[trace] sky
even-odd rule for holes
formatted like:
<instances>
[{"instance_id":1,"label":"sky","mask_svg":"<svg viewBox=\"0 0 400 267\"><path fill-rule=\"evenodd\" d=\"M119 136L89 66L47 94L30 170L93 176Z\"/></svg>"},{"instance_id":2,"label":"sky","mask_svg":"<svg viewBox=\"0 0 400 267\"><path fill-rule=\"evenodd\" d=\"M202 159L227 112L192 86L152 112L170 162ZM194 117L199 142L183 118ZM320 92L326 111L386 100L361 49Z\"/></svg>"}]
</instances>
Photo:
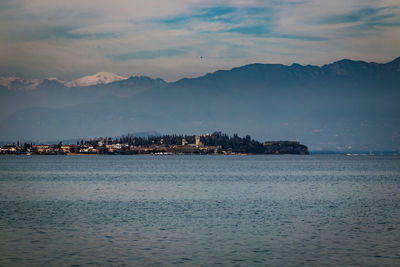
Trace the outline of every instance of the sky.
<instances>
[{"instance_id":1,"label":"sky","mask_svg":"<svg viewBox=\"0 0 400 267\"><path fill-rule=\"evenodd\" d=\"M321 65L345 58L378 62L389 62L400 55L400 0L284 0L280 1L236 0L227 1L193 0L146 1L126 0L71 0L65 1L43 0L1 0L0 5L0 77L15 76L29 79L55 77L65 80L70 80L102 71L113 72L124 76L143 75L162 78L168 81L174 81L184 77L194 77L221 69L227 69L252 63L310 64Z\"/></svg>"}]
</instances>

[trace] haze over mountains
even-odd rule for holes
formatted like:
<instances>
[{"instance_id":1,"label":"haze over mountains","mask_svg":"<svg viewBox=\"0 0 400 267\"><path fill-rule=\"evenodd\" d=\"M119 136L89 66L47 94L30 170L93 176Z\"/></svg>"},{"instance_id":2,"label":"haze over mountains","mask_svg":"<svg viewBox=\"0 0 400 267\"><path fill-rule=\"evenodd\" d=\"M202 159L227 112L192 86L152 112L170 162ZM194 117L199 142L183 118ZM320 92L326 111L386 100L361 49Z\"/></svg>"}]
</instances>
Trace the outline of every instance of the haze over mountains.
<instances>
[{"instance_id":1,"label":"haze over mountains","mask_svg":"<svg viewBox=\"0 0 400 267\"><path fill-rule=\"evenodd\" d=\"M380 151L387 150L400 151L400 58L384 64L347 60L338 61L321 67L308 65L252 64L228 70L222 70L196 78L186 79L168 83L163 80L140 76L124 77L110 73L101 73L68 82L53 78L44 80L25 80L11 77L0 79L1 130L0 139L6 141L26 140L56 140L100 136L116 136L125 133L153 130L166 134L187 134L210 133L216 130L243 135L249 134L259 140L299 140L313 150L327 150Z\"/></svg>"},{"instance_id":2,"label":"haze over mountains","mask_svg":"<svg viewBox=\"0 0 400 267\"><path fill-rule=\"evenodd\" d=\"M98 72L97 74L82 77L78 79L70 81L62 81L55 77L49 78L45 80L35 79L29 80L17 77L6 77L0 78L0 86L6 87L11 90L26 89L24 90L31 89L35 89L41 84L46 81L55 81L61 84L63 84L67 87L82 87L101 84L106 84L122 80L128 79L128 77L124 77L113 73L107 72Z\"/></svg>"}]
</instances>

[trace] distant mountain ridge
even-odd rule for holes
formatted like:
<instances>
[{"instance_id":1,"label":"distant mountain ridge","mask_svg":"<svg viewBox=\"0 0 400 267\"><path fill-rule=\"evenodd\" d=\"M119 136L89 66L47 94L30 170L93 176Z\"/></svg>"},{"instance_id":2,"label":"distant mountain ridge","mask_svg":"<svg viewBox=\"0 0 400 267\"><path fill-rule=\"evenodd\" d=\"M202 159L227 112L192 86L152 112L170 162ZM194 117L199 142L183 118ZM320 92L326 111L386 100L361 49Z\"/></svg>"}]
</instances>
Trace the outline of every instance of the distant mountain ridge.
<instances>
[{"instance_id":1,"label":"distant mountain ridge","mask_svg":"<svg viewBox=\"0 0 400 267\"><path fill-rule=\"evenodd\" d=\"M6 125L0 133L0 138L4 140L30 139L39 140L57 140L68 138L98 136L116 136L120 133L146 131L151 128L164 133L205 133L216 130L244 135L249 134L260 140L300 140L312 150L357 150L361 151L400 150L400 57L388 63L369 63L361 61L342 60L319 67L310 65L252 64L231 69L218 71L195 78L187 78L168 83L161 79L138 76L105 84L74 88L70 88L54 80L46 80L34 90L0 90L1 97L0 104L3 112L0 116L1 125Z\"/></svg>"},{"instance_id":2,"label":"distant mountain ridge","mask_svg":"<svg viewBox=\"0 0 400 267\"><path fill-rule=\"evenodd\" d=\"M4 77L0 78L0 86L2 86L12 90L19 89L37 89L37 87L48 81L53 81L64 85L67 87L84 87L102 84L107 84L119 81L128 79L129 77L122 76L109 72L99 72L95 74L82 77L75 80L69 81L62 81L57 78L53 77L45 79L25 79L17 77Z\"/></svg>"},{"instance_id":3,"label":"distant mountain ridge","mask_svg":"<svg viewBox=\"0 0 400 267\"><path fill-rule=\"evenodd\" d=\"M343 59L330 64L326 64L321 67L313 65L302 65L294 62L292 65L255 63L233 68L230 70L221 70L203 75L196 78L183 78L177 81L178 82L194 79L200 79L227 72L236 72L245 69L267 68L274 73L278 71L286 71L290 70L292 77L300 77L304 75L308 78L314 78L318 76L327 77L325 76L335 75L339 77L349 76L357 74L362 74L381 73L390 69L396 72L400 72L400 57L399 57L387 63L369 63L362 61L355 61L348 59ZM103 84L108 84L139 77L143 78L147 76L135 76L125 77L109 72L99 72L95 74L84 76L75 80L67 81L62 81L55 77L51 77L46 79L26 79L14 76L8 77L0 77L0 85L9 89L20 89L23 87L27 87L24 89L35 89L40 85L49 81L53 81L64 85L67 87L85 87Z\"/></svg>"}]
</instances>

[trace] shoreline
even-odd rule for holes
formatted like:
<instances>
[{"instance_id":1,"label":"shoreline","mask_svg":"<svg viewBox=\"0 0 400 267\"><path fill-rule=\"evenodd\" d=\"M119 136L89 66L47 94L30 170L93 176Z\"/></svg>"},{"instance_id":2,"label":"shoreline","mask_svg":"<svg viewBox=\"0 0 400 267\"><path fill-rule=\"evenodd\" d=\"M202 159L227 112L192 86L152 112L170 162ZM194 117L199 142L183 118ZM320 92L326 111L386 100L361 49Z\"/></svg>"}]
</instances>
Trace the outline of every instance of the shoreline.
<instances>
[{"instance_id":1,"label":"shoreline","mask_svg":"<svg viewBox=\"0 0 400 267\"><path fill-rule=\"evenodd\" d=\"M235 153L227 154L198 154L194 153L190 154L183 154L185 153L179 154L180 153L172 154L109 154L81 153L77 153L55 154L14 154L10 153L8 154L0 154L0 156L54 156L249 156L270 155L277 156L282 155L286 155L305 156L312 155L310 154L259 154L245 153L241 153L233 154Z\"/></svg>"}]
</instances>

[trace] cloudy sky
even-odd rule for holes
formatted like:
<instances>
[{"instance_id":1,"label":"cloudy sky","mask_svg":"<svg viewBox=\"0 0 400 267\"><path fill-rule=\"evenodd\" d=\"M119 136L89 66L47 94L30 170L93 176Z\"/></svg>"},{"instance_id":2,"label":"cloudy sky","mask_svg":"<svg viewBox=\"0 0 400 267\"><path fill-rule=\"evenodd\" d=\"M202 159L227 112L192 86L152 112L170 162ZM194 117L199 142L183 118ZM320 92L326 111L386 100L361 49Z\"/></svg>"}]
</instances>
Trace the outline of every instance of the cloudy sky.
<instances>
[{"instance_id":1,"label":"cloudy sky","mask_svg":"<svg viewBox=\"0 0 400 267\"><path fill-rule=\"evenodd\" d=\"M17 76L25 78L43 78L56 76L61 79L67 80L102 71L107 71L125 75L147 75L173 81L183 77L193 77L220 69L226 69L250 63L294 63L320 65L344 58L359 59L378 62L386 62L400 56L400 0L394 0L266 0L262 1L252 0L211 1L207 0L171 0L167 1L151 0L140 1L136 0L71 0L65 1L43 0L1 0L0 5L0 76Z\"/></svg>"}]
</instances>

